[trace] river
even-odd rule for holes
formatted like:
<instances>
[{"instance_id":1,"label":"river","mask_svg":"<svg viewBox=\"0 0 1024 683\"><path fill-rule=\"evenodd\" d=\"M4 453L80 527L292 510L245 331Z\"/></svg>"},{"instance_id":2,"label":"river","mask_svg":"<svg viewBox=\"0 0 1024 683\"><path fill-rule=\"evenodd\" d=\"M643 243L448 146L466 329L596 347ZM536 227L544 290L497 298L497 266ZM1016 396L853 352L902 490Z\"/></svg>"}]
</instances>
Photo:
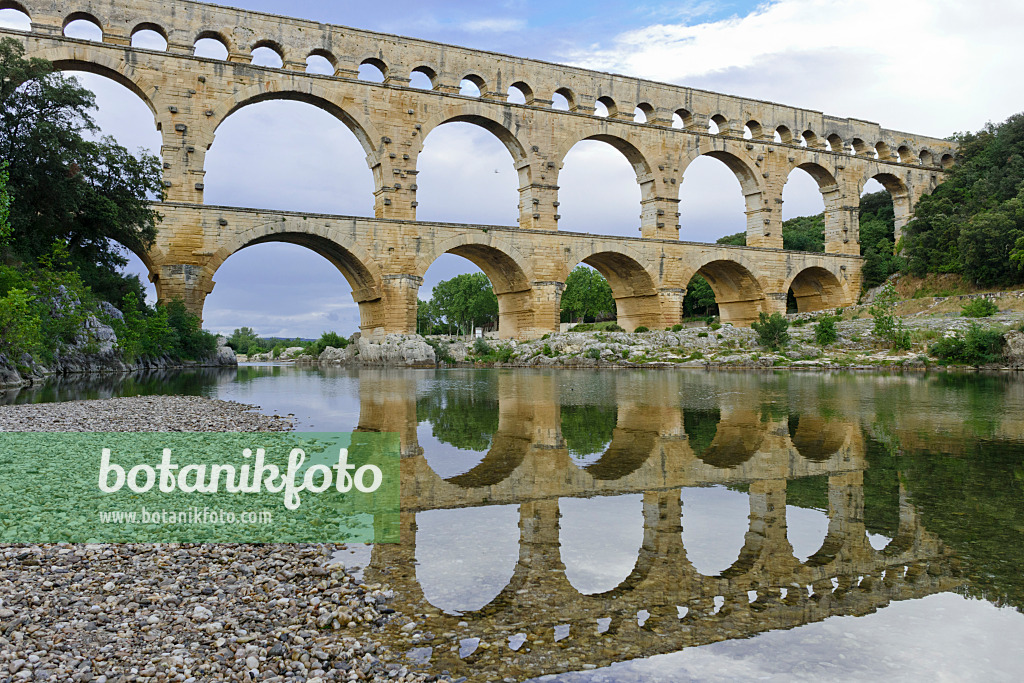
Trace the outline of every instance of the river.
<instances>
[{"instance_id":1,"label":"river","mask_svg":"<svg viewBox=\"0 0 1024 683\"><path fill-rule=\"evenodd\" d=\"M388 627L380 638L415 662L473 680L640 681L725 680L1019 680L1024 661L1024 381L1015 375L656 371L321 369L273 365L58 383L0 395L0 402L55 401L158 393L193 394L259 405L264 412L293 416L299 431L398 431L402 446L402 543L345 553L347 564L360 564L366 581L386 583L396 591L392 607L416 620L413 630Z\"/></svg>"}]
</instances>

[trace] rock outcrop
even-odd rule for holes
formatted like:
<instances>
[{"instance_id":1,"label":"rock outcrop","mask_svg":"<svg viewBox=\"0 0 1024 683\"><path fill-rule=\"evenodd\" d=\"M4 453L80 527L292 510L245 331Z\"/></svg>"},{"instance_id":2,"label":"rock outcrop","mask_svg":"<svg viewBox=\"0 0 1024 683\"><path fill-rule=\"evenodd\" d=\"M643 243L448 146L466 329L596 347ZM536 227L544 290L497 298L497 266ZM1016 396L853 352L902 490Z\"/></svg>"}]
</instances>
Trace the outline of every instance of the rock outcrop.
<instances>
[{"instance_id":1,"label":"rock outcrop","mask_svg":"<svg viewBox=\"0 0 1024 683\"><path fill-rule=\"evenodd\" d=\"M423 337L416 335L387 334L378 343L359 335L352 344L343 349L327 347L319 358L319 364L347 364L416 367L436 367L437 358L434 350Z\"/></svg>"},{"instance_id":2,"label":"rock outcrop","mask_svg":"<svg viewBox=\"0 0 1024 683\"><path fill-rule=\"evenodd\" d=\"M1024 331L1011 331L1004 335L1005 344L1003 354L1006 365L1016 369L1024 369Z\"/></svg>"}]
</instances>

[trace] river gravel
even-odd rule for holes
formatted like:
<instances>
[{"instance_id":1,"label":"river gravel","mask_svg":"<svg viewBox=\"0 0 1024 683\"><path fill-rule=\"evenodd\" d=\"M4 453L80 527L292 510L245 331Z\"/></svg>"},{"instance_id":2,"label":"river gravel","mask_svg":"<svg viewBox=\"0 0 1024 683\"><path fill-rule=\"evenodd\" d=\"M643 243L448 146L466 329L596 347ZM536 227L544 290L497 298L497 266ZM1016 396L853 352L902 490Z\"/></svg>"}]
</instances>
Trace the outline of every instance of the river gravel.
<instances>
[{"instance_id":1,"label":"river gravel","mask_svg":"<svg viewBox=\"0 0 1024 683\"><path fill-rule=\"evenodd\" d=\"M174 681L192 683L223 681L290 681L310 683L333 681L431 681L438 677L411 671L374 639L374 631L395 613L385 605L392 594L385 585L365 585L341 564L328 564L338 547L327 545L166 545L0 545L0 681L92 681L96 683L126 683L130 681ZM0 431L282 431L292 428L287 417L259 415L252 406L193 397L161 396L0 407Z\"/></svg>"}]
</instances>

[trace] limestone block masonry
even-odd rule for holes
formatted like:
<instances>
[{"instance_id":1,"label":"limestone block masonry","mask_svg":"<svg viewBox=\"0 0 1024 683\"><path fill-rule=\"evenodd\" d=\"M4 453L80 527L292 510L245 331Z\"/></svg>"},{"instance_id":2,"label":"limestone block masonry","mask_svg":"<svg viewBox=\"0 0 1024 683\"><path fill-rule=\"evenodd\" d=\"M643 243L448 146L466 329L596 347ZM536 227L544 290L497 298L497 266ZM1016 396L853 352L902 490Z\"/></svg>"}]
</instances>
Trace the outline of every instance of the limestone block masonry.
<instances>
[{"instance_id":1,"label":"limestone block masonry","mask_svg":"<svg viewBox=\"0 0 1024 683\"><path fill-rule=\"evenodd\" d=\"M680 321L687 283L698 271L708 279L721 306L723 320L744 326L764 312L783 311L791 287L802 311L852 304L861 285L858 222L859 197L866 181L877 179L893 194L898 230L909 220L915 201L938 186L956 151L951 142L881 128L876 124L777 104L397 36L181 0L0 0L0 9L15 8L31 17L31 31L0 30L24 43L28 56L49 59L58 69L91 71L122 83L148 104L162 137L165 197L157 208L164 217L155 247L141 256L162 300L180 297L199 315L219 266L234 252L256 243L276 241L305 245L329 259L351 283L366 334L415 331L417 293L428 266L443 253L468 257L488 275L499 298L501 336L528 338L557 330L560 295L569 272L582 261L596 268L610 281L623 327L664 327ZM375 217L348 217L204 206L204 160L219 125L241 107L272 99L298 100L322 108L349 126L362 145L375 182ZM417 158L430 131L453 120L476 124L496 135L509 151L521 185L519 226L490 226L417 222ZM606 237L558 231L558 175L566 154L578 141L604 140L623 153L635 169L642 196L636 237ZM746 199L747 248L680 242L678 193L687 166L702 154L721 160L735 173ZM817 181L825 204L826 254L782 251L782 190L791 172L800 167ZM64 27L82 18L102 28L102 43L64 37ZM194 43L203 37L218 40L228 49L226 61L193 56ZM156 31L168 41L165 52L132 47L132 35L143 30ZM280 69L251 65L252 50L268 46L282 58ZM334 67L333 76L305 73L309 56L325 57ZM358 79L361 64L373 64L384 74L382 84ZM413 72L428 76L433 89L409 87ZM478 85L480 97L459 94L463 79ZM511 85L525 95L525 105L507 101ZM556 92L569 103L569 111L551 107ZM609 115L595 115L598 101Z\"/></svg>"}]
</instances>

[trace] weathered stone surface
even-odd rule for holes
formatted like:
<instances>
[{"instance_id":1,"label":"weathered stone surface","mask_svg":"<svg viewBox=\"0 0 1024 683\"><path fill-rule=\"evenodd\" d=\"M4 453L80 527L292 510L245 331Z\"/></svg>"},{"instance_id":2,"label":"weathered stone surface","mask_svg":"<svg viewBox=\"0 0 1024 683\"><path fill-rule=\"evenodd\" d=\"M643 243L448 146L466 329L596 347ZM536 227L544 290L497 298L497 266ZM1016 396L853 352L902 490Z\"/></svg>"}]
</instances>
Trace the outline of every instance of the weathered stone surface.
<instances>
[{"instance_id":1,"label":"weathered stone surface","mask_svg":"<svg viewBox=\"0 0 1024 683\"><path fill-rule=\"evenodd\" d=\"M180 298L199 315L222 262L250 244L277 241L300 243L329 258L344 271L359 305L362 329L369 333L409 333L416 329L417 294L427 268L442 254L455 253L471 259L491 277L499 302L502 337L535 338L558 329L560 295L571 268L585 260L609 279L623 328L660 328L680 322L682 299L691 276L700 271L712 283L724 320L745 326L761 312L784 311L787 292L792 289L802 311L850 305L860 288L858 204L863 182L876 177L894 196L897 234L910 217L915 201L938 185L956 149L952 142L880 128L878 124L783 105L411 39L181 0L22 0L32 22L31 33L1 32L24 42L29 56L48 58L59 67L101 72L128 86L147 102L164 137L164 221L148 260L160 299ZM205 156L221 123L239 108L264 99L301 99L344 119L364 147L374 180L374 218L356 218L203 206ZM430 131L452 120L470 121L495 134L510 151L520 186L519 220L515 226L452 225L416 221L418 156ZM609 238L559 232L558 174L574 143L597 136L622 150L636 170L641 196L636 236ZM702 155L715 156L735 172L746 206L748 248L680 243L678 189L689 164ZM780 204L786 180L797 167L813 174L825 201L825 255L782 252ZM63 37L64 25L87 10L103 31L103 42L91 43ZM156 27L169 38L166 52L131 48L131 30L138 26ZM227 62L192 56L192 45L199 36L220 35L228 50ZM253 48L272 44L282 57L282 69L250 65ZM332 76L305 74L305 58L311 54L326 55L337 68ZM407 74L424 64L432 64L434 89L408 88ZM387 76L382 84L358 80L358 68L370 54ZM482 85L479 99L459 95L459 82L471 73ZM508 103L508 82L528 90L525 104ZM551 108L554 91L569 95L570 112ZM598 93L610 115L594 116ZM647 113L644 124L632 120L637 106ZM672 128L673 114L682 118L683 128Z\"/></svg>"},{"instance_id":2,"label":"weathered stone surface","mask_svg":"<svg viewBox=\"0 0 1024 683\"><path fill-rule=\"evenodd\" d=\"M1018 331L1012 331L1005 334L1004 337L1006 343L1004 349L1004 358L1008 366L1020 369L1024 369L1024 332Z\"/></svg>"}]
</instances>

